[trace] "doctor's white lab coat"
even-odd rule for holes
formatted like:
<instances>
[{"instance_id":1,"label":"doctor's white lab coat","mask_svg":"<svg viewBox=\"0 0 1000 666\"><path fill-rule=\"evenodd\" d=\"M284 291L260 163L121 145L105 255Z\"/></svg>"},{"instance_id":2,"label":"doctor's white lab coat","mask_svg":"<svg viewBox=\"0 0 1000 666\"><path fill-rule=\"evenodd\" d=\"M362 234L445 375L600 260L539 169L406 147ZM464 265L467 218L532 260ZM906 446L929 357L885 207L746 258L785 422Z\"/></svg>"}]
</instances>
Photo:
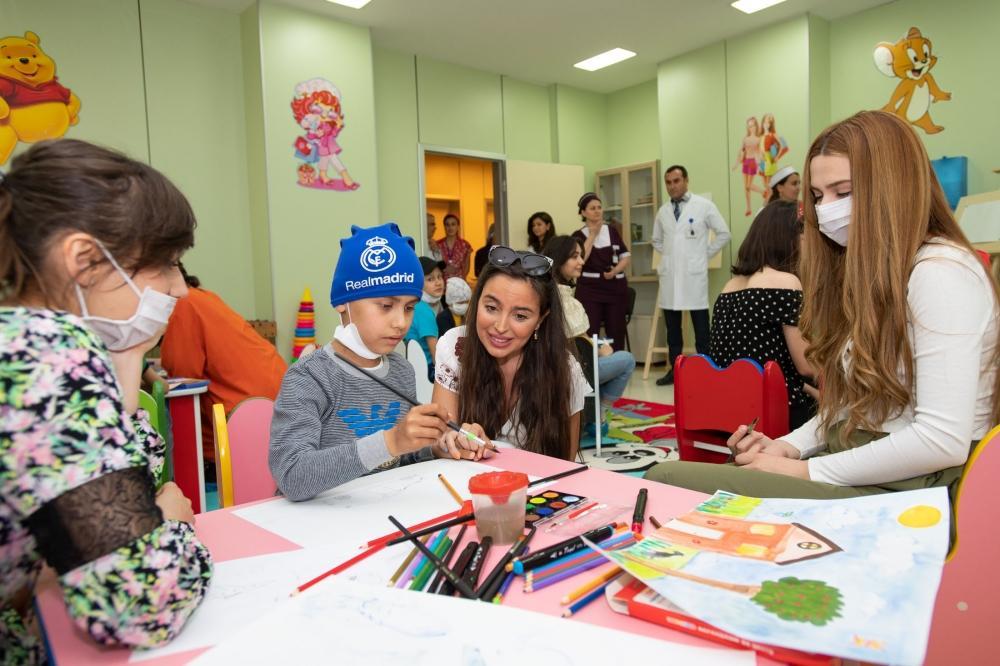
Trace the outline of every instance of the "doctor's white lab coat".
<instances>
[{"instance_id":1,"label":"doctor's white lab coat","mask_svg":"<svg viewBox=\"0 0 1000 666\"><path fill-rule=\"evenodd\" d=\"M714 203L704 197L692 194L687 202L681 204L680 218L675 220L672 203L668 201L659 210L654 221L652 244L661 256L657 269L659 276L660 289L659 308L671 310L695 310L708 309L708 261L729 242L731 235L727 225ZM715 238L709 244L709 229L715 232Z\"/></svg>"}]
</instances>

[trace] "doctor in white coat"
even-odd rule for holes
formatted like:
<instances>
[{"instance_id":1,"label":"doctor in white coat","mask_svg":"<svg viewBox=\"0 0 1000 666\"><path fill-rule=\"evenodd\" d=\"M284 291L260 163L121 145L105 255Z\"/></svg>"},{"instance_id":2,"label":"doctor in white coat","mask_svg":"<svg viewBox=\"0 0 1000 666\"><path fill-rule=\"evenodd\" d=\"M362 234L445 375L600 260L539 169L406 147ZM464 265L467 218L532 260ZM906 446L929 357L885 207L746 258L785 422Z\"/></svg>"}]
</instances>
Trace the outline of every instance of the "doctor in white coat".
<instances>
[{"instance_id":1,"label":"doctor in white coat","mask_svg":"<svg viewBox=\"0 0 1000 666\"><path fill-rule=\"evenodd\" d=\"M714 203L703 197L688 192L688 172L682 165L673 165L666 170L664 178L670 200L659 209L654 222L652 244L661 256L658 266L660 289L659 305L664 311L671 365L683 350L682 311L690 311L694 329L697 352L707 354L709 345L708 263L730 240L732 234ZM673 368L657 381L657 385L673 384ZM709 229L715 232L715 238L709 243Z\"/></svg>"}]
</instances>

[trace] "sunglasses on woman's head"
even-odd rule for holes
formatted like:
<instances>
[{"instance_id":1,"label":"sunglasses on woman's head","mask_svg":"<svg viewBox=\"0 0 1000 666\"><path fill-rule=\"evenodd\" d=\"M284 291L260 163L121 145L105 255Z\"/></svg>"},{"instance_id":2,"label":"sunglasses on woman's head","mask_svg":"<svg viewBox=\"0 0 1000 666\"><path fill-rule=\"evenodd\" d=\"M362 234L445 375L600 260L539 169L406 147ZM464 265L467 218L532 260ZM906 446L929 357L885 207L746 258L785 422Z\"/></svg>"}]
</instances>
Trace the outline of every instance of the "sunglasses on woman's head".
<instances>
[{"instance_id":1,"label":"sunglasses on woman's head","mask_svg":"<svg viewBox=\"0 0 1000 666\"><path fill-rule=\"evenodd\" d=\"M534 277L539 277L549 274L553 262L551 258L530 252L516 251L505 246L495 245L490 248L488 256L489 263L495 266L505 268L512 266L515 262L519 262L525 274Z\"/></svg>"}]
</instances>

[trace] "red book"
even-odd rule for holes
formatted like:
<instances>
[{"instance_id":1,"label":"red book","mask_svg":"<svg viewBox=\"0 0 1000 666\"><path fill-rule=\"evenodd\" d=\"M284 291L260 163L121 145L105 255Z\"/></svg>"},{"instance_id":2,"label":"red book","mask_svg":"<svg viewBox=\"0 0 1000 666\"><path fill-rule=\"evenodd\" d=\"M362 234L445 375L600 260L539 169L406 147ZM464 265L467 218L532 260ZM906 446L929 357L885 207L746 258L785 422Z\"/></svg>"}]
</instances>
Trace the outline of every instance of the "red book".
<instances>
[{"instance_id":1,"label":"red book","mask_svg":"<svg viewBox=\"0 0 1000 666\"><path fill-rule=\"evenodd\" d=\"M838 661L834 658L761 643L739 637L714 627L685 613L681 609L637 579L625 575L612 594L610 585L608 597L612 609L642 620L655 623L711 641L739 649L750 650L775 660L799 666L831 666Z\"/></svg>"}]
</instances>

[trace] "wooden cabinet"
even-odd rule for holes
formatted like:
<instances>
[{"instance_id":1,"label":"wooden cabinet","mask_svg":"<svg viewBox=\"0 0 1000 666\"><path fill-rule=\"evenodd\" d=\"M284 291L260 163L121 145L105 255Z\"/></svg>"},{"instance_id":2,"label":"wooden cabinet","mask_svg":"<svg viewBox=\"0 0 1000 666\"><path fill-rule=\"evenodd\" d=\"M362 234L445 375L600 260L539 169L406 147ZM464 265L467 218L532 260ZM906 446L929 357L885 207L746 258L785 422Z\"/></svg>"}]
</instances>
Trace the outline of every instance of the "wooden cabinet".
<instances>
[{"instance_id":1,"label":"wooden cabinet","mask_svg":"<svg viewBox=\"0 0 1000 666\"><path fill-rule=\"evenodd\" d=\"M651 244L655 215L659 208L659 169L657 160L617 168L598 171L595 175L595 191L602 200L605 221L617 228L630 251L632 259L626 274L631 282L651 282L657 280L654 262L659 260Z\"/></svg>"}]
</instances>

